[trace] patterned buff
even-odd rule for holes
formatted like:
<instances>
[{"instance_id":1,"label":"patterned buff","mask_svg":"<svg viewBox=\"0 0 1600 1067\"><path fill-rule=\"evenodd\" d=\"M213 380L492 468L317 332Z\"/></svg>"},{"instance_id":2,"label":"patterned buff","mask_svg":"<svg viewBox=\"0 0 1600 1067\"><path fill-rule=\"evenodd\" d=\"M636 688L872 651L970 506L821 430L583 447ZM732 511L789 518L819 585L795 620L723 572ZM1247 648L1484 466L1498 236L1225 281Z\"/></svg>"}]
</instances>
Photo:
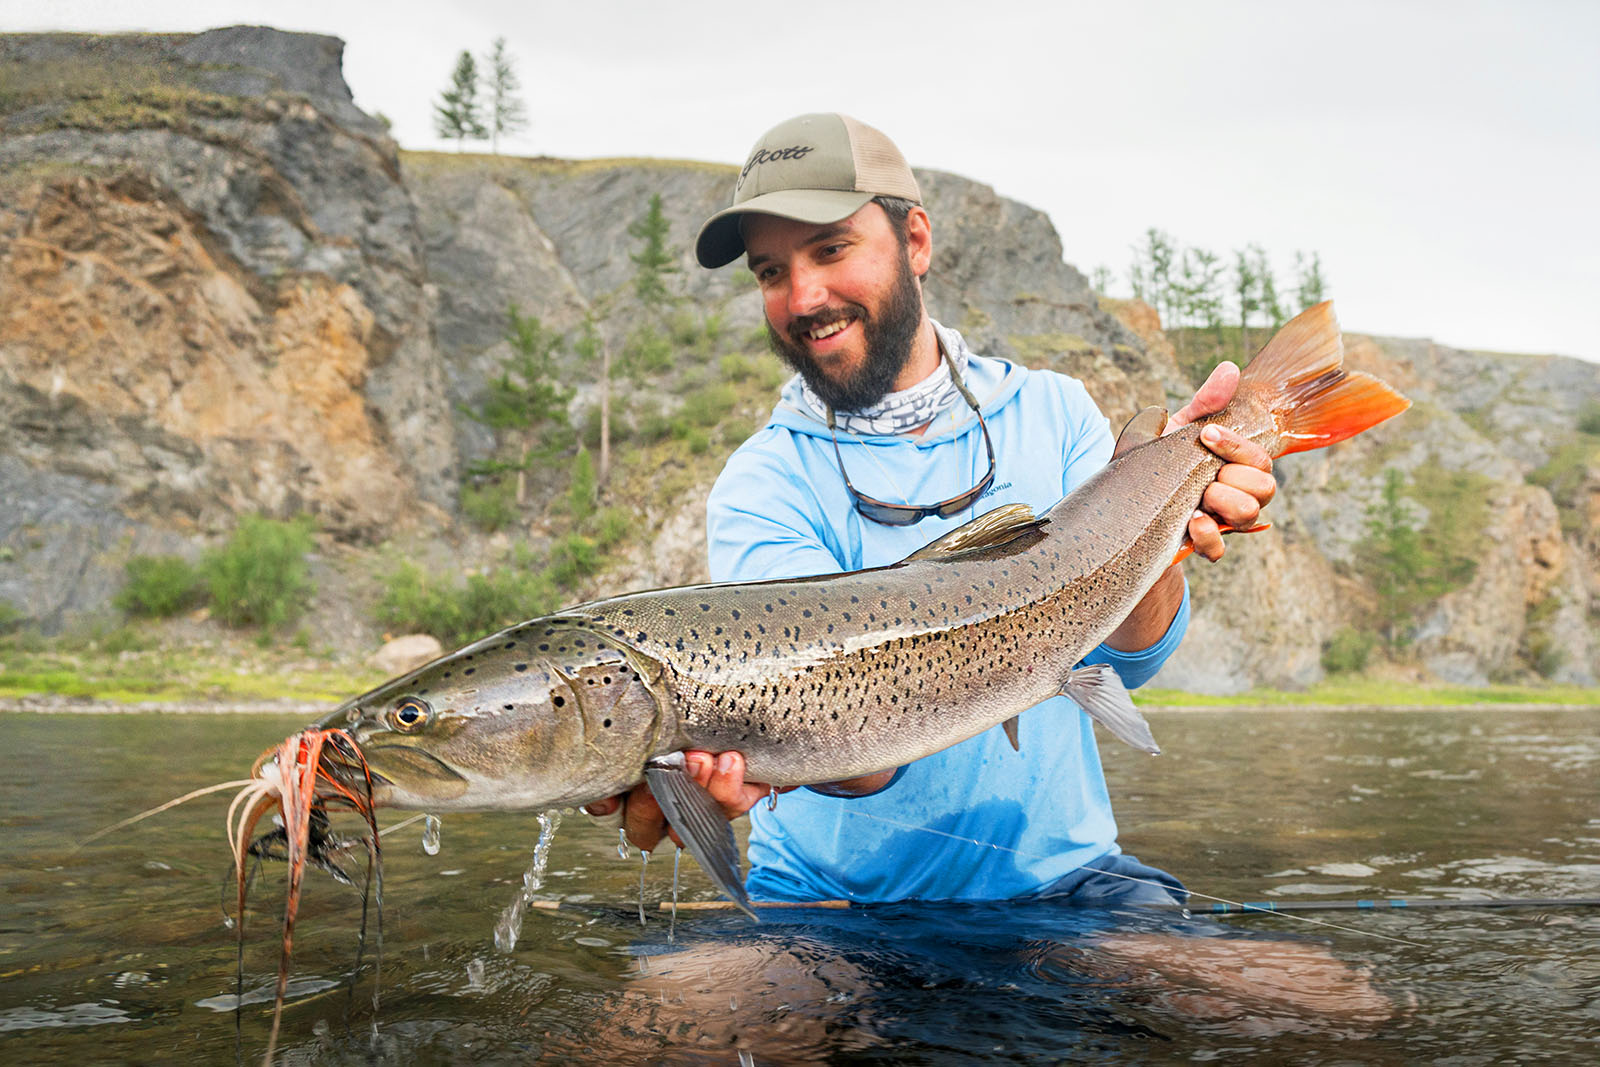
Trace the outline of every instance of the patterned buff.
<instances>
[{"instance_id":1,"label":"patterned buff","mask_svg":"<svg viewBox=\"0 0 1600 1067\"><path fill-rule=\"evenodd\" d=\"M941 358L936 370L920 382L908 389L887 394L875 405L862 411L835 411L836 426L845 432L858 435L894 435L908 432L927 423L962 399L951 376L948 362ZM970 352L960 333L934 322L935 331L942 349L949 354L959 373L964 373ZM803 386L803 396L806 404L819 419L827 421L827 405L807 386Z\"/></svg>"}]
</instances>

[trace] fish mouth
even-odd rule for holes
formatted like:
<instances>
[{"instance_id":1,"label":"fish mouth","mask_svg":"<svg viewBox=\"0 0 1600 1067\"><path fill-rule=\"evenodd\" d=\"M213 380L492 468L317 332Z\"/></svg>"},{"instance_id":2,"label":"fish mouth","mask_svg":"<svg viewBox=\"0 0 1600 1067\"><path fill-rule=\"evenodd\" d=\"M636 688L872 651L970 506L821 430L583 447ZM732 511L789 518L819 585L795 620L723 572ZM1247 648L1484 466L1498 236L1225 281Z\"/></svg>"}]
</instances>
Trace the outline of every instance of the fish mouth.
<instances>
[{"instance_id":1,"label":"fish mouth","mask_svg":"<svg viewBox=\"0 0 1600 1067\"><path fill-rule=\"evenodd\" d=\"M441 801L459 797L469 789L470 784L465 777L431 754L413 747L402 745L378 745L362 748L374 785L419 801Z\"/></svg>"}]
</instances>

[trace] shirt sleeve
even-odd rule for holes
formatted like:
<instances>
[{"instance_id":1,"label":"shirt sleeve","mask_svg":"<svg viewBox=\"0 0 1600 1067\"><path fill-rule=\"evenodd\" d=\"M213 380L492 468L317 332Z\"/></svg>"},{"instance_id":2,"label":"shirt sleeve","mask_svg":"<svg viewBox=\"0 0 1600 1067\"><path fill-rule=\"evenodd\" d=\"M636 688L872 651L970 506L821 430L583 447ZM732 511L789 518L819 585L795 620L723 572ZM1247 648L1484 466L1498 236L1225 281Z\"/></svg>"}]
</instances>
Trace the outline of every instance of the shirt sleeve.
<instances>
[{"instance_id":1,"label":"shirt sleeve","mask_svg":"<svg viewBox=\"0 0 1600 1067\"><path fill-rule=\"evenodd\" d=\"M744 581L800 577L838 572L847 569L826 543L810 513L815 504L814 493L790 474L776 457L752 450L735 452L707 498L707 555L709 572L713 581Z\"/></svg>"},{"instance_id":2,"label":"shirt sleeve","mask_svg":"<svg viewBox=\"0 0 1600 1067\"><path fill-rule=\"evenodd\" d=\"M1084 663L1103 663L1111 665L1117 672L1126 687L1131 690L1141 686L1156 674L1179 645L1186 631L1190 616L1190 590L1185 576L1182 599L1174 617L1162 637L1145 649L1136 651L1119 651L1103 643L1084 657Z\"/></svg>"}]
</instances>

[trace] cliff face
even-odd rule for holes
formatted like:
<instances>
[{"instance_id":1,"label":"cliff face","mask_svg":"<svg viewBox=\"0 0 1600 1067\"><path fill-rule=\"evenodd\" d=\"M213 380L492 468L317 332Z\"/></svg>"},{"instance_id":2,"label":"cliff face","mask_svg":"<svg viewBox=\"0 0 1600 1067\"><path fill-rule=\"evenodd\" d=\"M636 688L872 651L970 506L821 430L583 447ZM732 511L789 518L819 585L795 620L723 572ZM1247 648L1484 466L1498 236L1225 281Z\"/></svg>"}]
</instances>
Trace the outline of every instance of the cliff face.
<instances>
[{"instance_id":1,"label":"cliff face","mask_svg":"<svg viewBox=\"0 0 1600 1067\"><path fill-rule=\"evenodd\" d=\"M17 503L0 514L0 537L14 556L0 591L28 616L50 625L101 606L128 553L191 546L196 536L229 529L238 512L312 513L335 538L369 540L425 506L452 506L455 455L414 211L382 127L355 108L338 68L343 45L334 39L243 27L195 35L112 37L45 35L0 37L0 416L8 431L0 448L0 491Z\"/></svg>"},{"instance_id":2,"label":"cliff face","mask_svg":"<svg viewBox=\"0 0 1600 1067\"><path fill-rule=\"evenodd\" d=\"M360 548L404 531L438 532L450 526L461 465L491 450L489 431L464 414L508 354L505 309L513 305L564 331L627 288L636 242L627 229L660 193L686 303L745 336L761 325L752 279L739 268L703 272L689 258L696 226L729 196L733 167L656 161L572 162L397 152L379 125L355 108L339 71L339 41L245 26L191 36L0 36L0 497L0 596L48 629L104 607L130 554L197 551L246 512L312 513L329 535ZM1416 483L1459 476L1482 508L1479 560L1469 582L1431 601L1416 635L1419 660L1439 677L1476 682L1519 671L1536 650L1554 678L1592 682L1600 666L1593 605L1600 586L1600 467L1579 424L1600 392L1600 367L1577 361L1468 354L1420 342L1347 337L1350 363L1386 377L1418 401L1407 416L1335 449L1285 459L1273 535L1234 539L1223 566L1189 565L1197 610L1189 638L1157 684L1224 692L1257 684L1304 685L1322 676L1321 648L1342 627L1366 622L1374 595L1359 576L1368 516L1392 467ZM925 291L934 316L961 329L980 351L1080 376L1117 426L1144 404L1182 402L1189 388L1150 309L1096 300L1044 215L953 174L918 172L935 226L935 263ZM647 521L654 537L615 586L680 582L703 576L702 483ZM569 381L596 378L567 353ZM580 386L573 419L593 401ZM613 329L629 328L624 302Z\"/></svg>"}]
</instances>

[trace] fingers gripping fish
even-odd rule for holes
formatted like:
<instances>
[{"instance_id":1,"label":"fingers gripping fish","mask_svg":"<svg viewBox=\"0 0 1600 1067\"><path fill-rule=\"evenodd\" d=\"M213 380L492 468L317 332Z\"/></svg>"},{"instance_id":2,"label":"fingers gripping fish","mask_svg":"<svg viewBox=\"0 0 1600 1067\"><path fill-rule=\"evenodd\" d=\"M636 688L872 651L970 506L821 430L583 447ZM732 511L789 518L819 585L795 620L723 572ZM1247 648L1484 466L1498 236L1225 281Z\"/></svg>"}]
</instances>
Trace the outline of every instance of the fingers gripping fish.
<instances>
[{"instance_id":1,"label":"fingers gripping fish","mask_svg":"<svg viewBox=\"0 0 1600 1067\"><path fill-rule=\"evenodd\" d=\"M801 579L669 588L603 599L507 628L349 701L318 725L349 731L371 770L373 804L427 810L539 809L583 804L623 792L647 776L671 823L725 893L745 904L730 831L715 804L669 757L690 748L744 753L749 779L784 787L851 778L900 766L978 734L1057 694L1065 694L1116 736L1142 750L1157 752L1154 739L1113 670L1079 661L1117 627L1185 547L1187 523L1223 462L1198 441L1208 421L1233 429L1277 456L1341 441L1407 408L1410 402L1376 378L1342 369L1342 344L1330 303L1292 319L1245 370L1225 410L1163 436L1164 412L1148 412L1128 425L1112 462L1040 517L1021 504L998 508L889 567Z\"/></svg>"}]
</instances>

